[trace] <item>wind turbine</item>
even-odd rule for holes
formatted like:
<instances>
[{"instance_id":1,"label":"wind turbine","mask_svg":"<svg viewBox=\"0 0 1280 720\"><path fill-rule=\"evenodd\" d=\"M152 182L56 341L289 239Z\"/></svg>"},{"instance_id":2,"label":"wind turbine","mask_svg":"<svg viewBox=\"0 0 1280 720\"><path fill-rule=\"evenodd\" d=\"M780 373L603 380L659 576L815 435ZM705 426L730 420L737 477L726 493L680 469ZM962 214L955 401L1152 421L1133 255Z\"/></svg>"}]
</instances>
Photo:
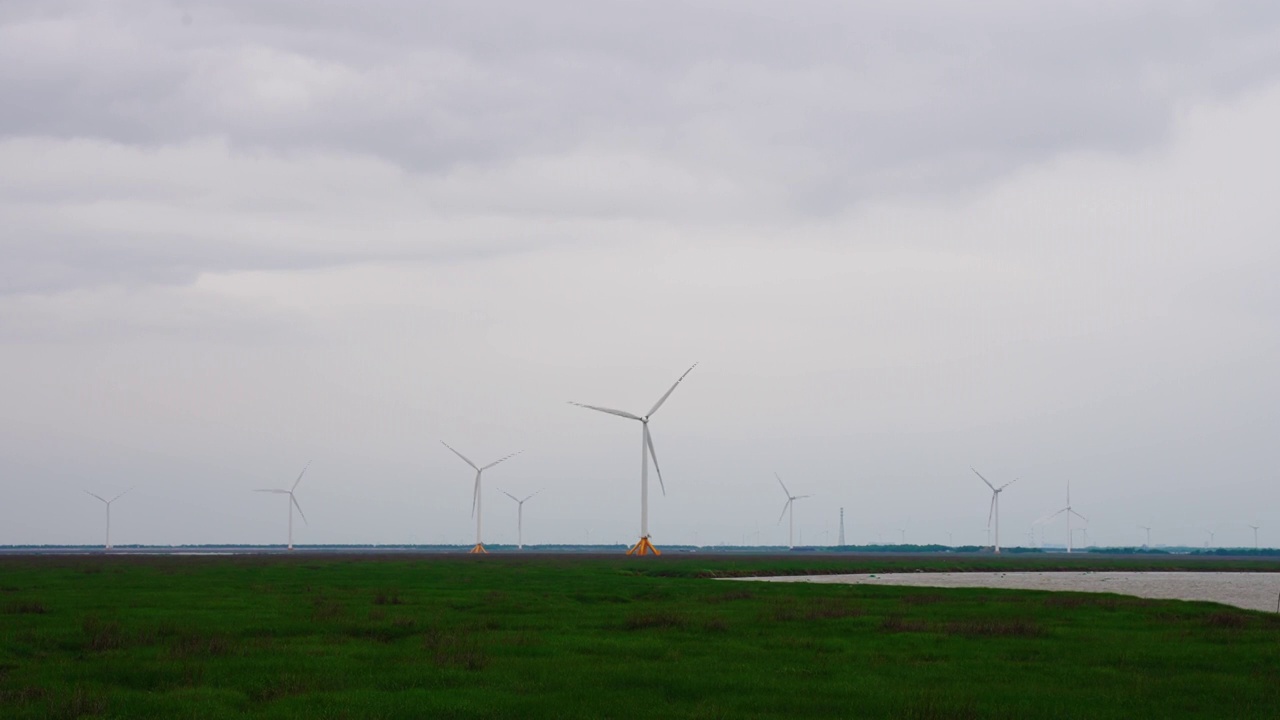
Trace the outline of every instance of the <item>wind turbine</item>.
<instances>
[{"instance_id":1,"label":"wind turbine","mask_svg":"<svg viewBox=\"0 0 1280 720\"><path fill-rule=\"evenodd\" d=\"M307 523L305 515L296 499L294 492L301 481L310 464L310 460L299 475L290 489L260 489L255 492L260 492L278 494L285 494L289 496L288 515L288 541L287 550L291 551L294 550L292 539L292 532L293 528L292 513L295 507L305 523Z\"/></svg>"},{"instance_id":2,"label":"wind turbine","mask_svg":"<svg viewBox=\"0 0 1280 720\"><path fill-rule=\"evenodd\" d=\"M1151 528L1146 526L1138 526L1139 529L1144 529L1146 532L1146 542L1143 547L1149 549L1150 545L1150 536Z\"/></svg>"},{"instance_id":3,"label":"wind turbine","mask_svg":"<svg viewBox=\"0 0 1280 720\"><path fill-rule=\"evenodd\" d=\"M1206 548L1212 549L1214 547L1214 543L1215 531L1207 529L1203 531L1206 532L1208 536L1208 540L1206 544Z\"/></svg>"},{"instance_id":4,"label":"wind turbine","mask_svg":"<svg viewBox=\"0 0 1280 720\"><path fill-rule=\"evenodd\" d=\"M794 503L797 500L812 497L808 495L802 496L793 496L775 471L775 476L782 487L787 498L787 500L778 521L779 525L784 515L790 515L789 524L789 549L794 549L794 517L793 513Z\"/></svg>"},{"instance_id":5,"label":"wind turbine","mask_svg":"<svg viewBox=\"0 0 1280 720\"><path fill-rule=\"evenodd\" d=\"M1033 524L1039 524L1051 520L1059 515L1066 514L1067 532L1067 553L1072 553L1072 543L1071 516L1074 515L1087 523L1087 519L1072 509L1070 498L1070 483L1068 480L1067 489L1067 506L1055 512L1038 520Z\"/></svg>"},{"instance_id":6,"label":"wind turbine","mask_svg":"<svg viewBox=\"0 0 1280 720\"><path fill-rule=\"evenodd\" d=\"M132 487L108 500L92 492L84 491L88 494L98 499L104 503L106 507L106 532L104 548L106 550L112 549L110 537L110 510L111 504L122 497L133 489Z\"/></svg>"},{"instance_id":7,"label":"wind turbine","mask_svg":"<svg viewBox=\"0 0 1280 720\"><path fill-rule=\"evenodd\" d=\"M648 462L651 457L664 495L665 489L649 429L649 422L651 418L665 402L680 383L697 365L697 362L687 370L655 404L646 415L640 416L624 411L573 402L569 404L642 422L641 503L640 540L628 550L626 554L642 556L650 552L656 555L661 555L660 551L651 544L648 529Z\"/></svg>"},{"instance_id":8,"label":"wind turbine","mask_svg":"<svg viewBox=\"0 0 1280 720\"><path fill-rule=\"evenodd\" d=\"M1258 531L1261 526L1247 525L1253 529L1255 538L1255 550L1259 549L1258 538Z\"/></svg>"},{"instance_id":9,"label":"wind turbine","mask_svg":"<svg viewBox=\"0 0 1280 720\"><path fill-rule=\"evenodd\" d=\"M481 479L483 471L499 464L519 454L519 452L511 454L482 467L478 466L451 446L441 441L443 445L459 457L476 471L473 494L472 516L476 518L476 545L468 552L473 553L487 553L482 541L482 504Z\"/></svg>"},{"instance_id":10,"label":"wind turbine","mask_svg":"<svg viewBox=\"0 0 1280 720\"><path fill-rule=\"evenodd\" d=\"M1017 481L1017 478L997 488L991 483L975 469L971 467L971 469L993 492L989 513L988 526L990 528L993 517L995 530L994 551L997 555L1000 551L999 534L999 512L998 501L1000 493L1010 485Z\"/></svg>"},{"instance_id":11,"label":"wind turbine","mask_svg":"<svg viewBox=\"0 0 1280 720\"><path fill-rule=\"evenodd\" d=\"M523 550L522 535L522 516L523 504L542 491L538 491L522 499L519 498L503 490L503 493L518 503L518 549Z\"/></svg>"}]
</instances>

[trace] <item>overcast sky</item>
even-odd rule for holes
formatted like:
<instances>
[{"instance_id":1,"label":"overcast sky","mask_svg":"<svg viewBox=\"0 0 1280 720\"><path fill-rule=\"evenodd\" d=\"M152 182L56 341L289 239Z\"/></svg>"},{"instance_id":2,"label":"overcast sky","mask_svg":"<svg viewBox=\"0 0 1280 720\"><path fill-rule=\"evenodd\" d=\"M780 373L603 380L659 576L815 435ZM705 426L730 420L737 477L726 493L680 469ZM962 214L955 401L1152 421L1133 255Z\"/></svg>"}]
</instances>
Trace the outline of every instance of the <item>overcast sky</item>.
<instances>
[{"instance_id":1,"label":"overcast sky","mask_svg":"<svg viewBox=\"0 0 1280 720\"><path fill-rule=\"evenodd\" d=\"M795 520L806 544L835 541L841 506L849 542L985 542L989 492L969 466L998 483L1021 479L1002 496L1003 542L1026 543L1032 522L1072 500L1097 544L1140 544L1147 524L1155 543L1250 544L1257 524L1264 544L1280 545L1280 289L1280 141L1280 6L1273 2L565 2L72 2L7 0L0 16L0 544L100 542L103 496L137 488L112 509L116 543L283 543L285 503L251 489L285 487L313 460L297 495L310 523L295 528L298 543L470 543L472 471L439 443L444 440L481 464L521 449L524 453L485 474L486 541L515 541L515 504L499 492L544 492L525 506L526 542L633 542L638 534L640 425L568 405L571 400L643 413L694 361L700 362L651 423L668 494L652 489L650 528L655 543L786 542L776 471L798 495ZM1063 523L1044 525L1045 542L1065 543Z\"/></svg>"}]
</instances>

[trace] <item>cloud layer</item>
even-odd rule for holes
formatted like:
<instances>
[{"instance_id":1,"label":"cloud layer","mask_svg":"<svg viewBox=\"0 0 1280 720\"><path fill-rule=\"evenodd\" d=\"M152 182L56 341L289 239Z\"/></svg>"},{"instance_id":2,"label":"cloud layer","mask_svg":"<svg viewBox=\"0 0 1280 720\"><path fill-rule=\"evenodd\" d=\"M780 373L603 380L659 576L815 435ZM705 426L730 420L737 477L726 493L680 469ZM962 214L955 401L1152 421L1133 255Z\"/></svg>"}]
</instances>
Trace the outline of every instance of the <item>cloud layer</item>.
<instances>
[{"instance_id":1,"label":"cloud layer","mask_svg":"<svg viewBox=\"0 0 1280 720\"><path fill-rule=\"evenodd\" d=\"M849 506L851 539L867 542L909 524L909 540L984 540L985 490L967 468L1024 479L1005 496L1006 527L1019 531L1059 504L1069 478L1096 541L1135 542L1137 524L1165 528L1167 542L1200 542L1206 527L1251 538L1243 523L1280 525L1273 485L1278 309L1274 189L1280 102L1280 13L1269 4L1140 3L1031 9L1022 3L875 9L836 3L733 3L379 4L273 3L9 3L0 12L0 93L17 100L0 109L0 393L0 469L14 502L1 512L0 542L92 542L97 508L70 500L80 488L143 486L117 509L119 542L276 541L280 517L246 489L279 485L312 455L306 542L467 541L468 475L437 440L482 457L529 449L502 469L513 492L545 486L545 540L628 540L634 531L636 428L565 406L566 399L643 409L693 360L703 361L654 426L671 497L653 502L659 541L778 541L772 471L821 498L802 525L834 535L835 507ZM538 509L529 505L525 524L535 542Z\"/></svg>"}]
</instances>

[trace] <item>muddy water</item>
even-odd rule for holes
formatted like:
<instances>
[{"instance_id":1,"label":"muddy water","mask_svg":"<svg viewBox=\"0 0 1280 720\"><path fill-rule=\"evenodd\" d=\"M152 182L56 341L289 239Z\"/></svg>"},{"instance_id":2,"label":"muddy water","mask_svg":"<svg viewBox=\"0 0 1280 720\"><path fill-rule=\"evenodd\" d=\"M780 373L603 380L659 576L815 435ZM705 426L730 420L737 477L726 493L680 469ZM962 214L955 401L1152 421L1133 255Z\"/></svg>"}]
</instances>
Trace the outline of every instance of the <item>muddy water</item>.
<instances>
[{"instance_id":1,"label":"muddy water","mask_svg":"<svg viewBox=\"0 0 1280 720\"><path fill-rule=\"evenodd\" d=\"M1180 572L1031 572L975 573L900 573L869 575L863 574L754 578L740 578L752 581L869 584L949 588L968 587L1115 593L1147 598L1210 601L1252 610L1277 612L1280 595L1280 573Z\"/></svg>"}]
</instances>

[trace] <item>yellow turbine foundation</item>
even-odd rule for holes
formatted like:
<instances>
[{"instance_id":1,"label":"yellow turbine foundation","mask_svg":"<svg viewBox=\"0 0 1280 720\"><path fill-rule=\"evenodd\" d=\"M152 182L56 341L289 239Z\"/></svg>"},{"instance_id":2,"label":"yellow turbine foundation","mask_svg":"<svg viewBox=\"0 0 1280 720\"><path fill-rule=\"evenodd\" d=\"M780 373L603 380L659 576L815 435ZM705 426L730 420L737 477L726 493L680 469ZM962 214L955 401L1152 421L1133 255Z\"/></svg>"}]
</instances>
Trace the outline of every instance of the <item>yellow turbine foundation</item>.
<instances>
[{"instance_id":1,"label":"yellow turbine foundation","mask_svg":"<svg viewBox=\"0 0 1280 720\"><path fill-rule=\"evenodd\" d=\"M648 537L646 536L640 539L638 543L629 549L626 554L629 556L634 555L643 556L649 553L659 557L661 553L656 547L652 545Z\"/></svg>"},{"instance_id":2,"label":"yellow turbine foundation","mask_svg":"<svg viewBox=\"0 0 1280 720\"><path fill-rule=\"evenodd\" d=\"M482 543L478 543L468 552L471 554L487 554L487 551Z\"/></svg>"}]
</instances>

